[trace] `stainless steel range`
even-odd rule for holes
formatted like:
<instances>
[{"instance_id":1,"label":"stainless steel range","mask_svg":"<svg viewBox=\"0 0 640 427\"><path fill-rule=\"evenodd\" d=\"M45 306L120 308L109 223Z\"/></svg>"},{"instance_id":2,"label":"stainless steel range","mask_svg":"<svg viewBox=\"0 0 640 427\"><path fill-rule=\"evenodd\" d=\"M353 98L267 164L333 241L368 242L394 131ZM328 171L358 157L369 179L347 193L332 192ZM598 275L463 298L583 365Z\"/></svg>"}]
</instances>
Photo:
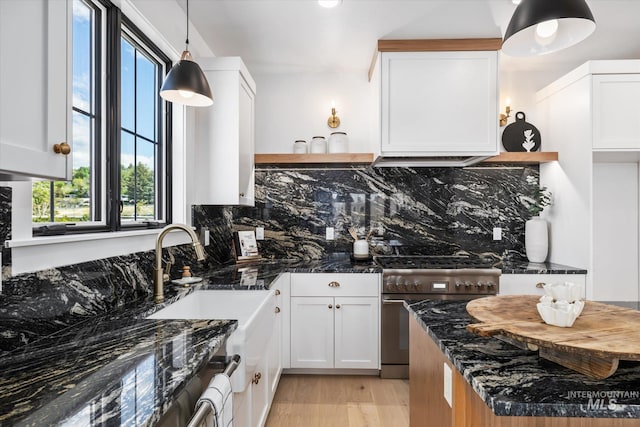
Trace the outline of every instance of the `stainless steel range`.
<instances>
[{"instance_id":1,"label":"stainless steel range","mask_svg":"<svg viewBox=\"0 0 640 427\"><path fill-rule=\"evenodd\" d=\"M392 255L375 257L375 261L383 268L382 306L381 315L381 378L409 378L409 334L408 313L403 306L404 300L447 299L456 299L469 300L498 293L501 270L494 267L496 260L492 258L485 258L466 256L414 256Z\"/></svg>"}]
</instances>

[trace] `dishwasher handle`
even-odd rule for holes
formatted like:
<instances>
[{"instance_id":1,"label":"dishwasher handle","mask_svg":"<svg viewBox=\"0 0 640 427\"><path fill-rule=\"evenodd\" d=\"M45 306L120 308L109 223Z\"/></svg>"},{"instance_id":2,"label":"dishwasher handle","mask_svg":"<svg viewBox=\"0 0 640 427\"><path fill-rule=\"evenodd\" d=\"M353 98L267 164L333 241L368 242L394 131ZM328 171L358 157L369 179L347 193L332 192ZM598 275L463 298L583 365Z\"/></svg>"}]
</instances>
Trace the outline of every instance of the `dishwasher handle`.
<instances>
[{"instance_id":1,"label":"dishwasher handle","mask_svg":"<svg viewBox=\"0 0 640 427\"><path fill-rule=\"evenodd\" d=\"M201 425L209 415L213 413L214 408L209 404L203 401L197 408L196 412L187 425L187 427L196 427ZM223 373L230 377L239 365L241 360L240 355L236 354L231 357L231 360L225 368ZM217 427L215 417L214 418L214 427Z\"/></svg>"}]
</instances>

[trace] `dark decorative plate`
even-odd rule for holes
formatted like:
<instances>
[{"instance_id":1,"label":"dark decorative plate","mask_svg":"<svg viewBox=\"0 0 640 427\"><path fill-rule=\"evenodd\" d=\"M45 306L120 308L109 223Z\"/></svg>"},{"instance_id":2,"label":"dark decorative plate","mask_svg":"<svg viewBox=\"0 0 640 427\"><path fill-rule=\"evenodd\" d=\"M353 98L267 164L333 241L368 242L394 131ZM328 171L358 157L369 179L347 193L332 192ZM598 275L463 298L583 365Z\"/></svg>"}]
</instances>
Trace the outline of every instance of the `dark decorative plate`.
<instances>
[{"instance_id":1,"label":"dark decorative plate","mask_svg":"<svg viewBox=\"0 0 640 427\"><path fill-rule=\"evenodd\" d=\"M511 152L531 152L540 150L541 140L540 132L535 126L525 121L525 114L522 112L517 112L515 116L515 122L507 126L504 130L502 136L502 143L506 151Z\"/></svg>"}]
</instances>

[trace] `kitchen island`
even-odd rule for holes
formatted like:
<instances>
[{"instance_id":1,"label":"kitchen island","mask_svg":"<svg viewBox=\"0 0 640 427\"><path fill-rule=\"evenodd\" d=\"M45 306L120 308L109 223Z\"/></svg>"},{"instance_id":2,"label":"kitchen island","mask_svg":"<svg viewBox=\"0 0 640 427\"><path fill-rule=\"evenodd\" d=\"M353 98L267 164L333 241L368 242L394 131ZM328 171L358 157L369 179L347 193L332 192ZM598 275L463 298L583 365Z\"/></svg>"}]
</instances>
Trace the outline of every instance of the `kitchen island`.
<instances>
[{"instance_id":1,"label":"kitchen island","mask_svg":"<svg viewBox=\"0 0 640 427\"><path fill-rule=\"evenodd\" d=\"M495 338L481 338L467 331L465 326L473 322L466 311L466 301L436 301L405 302L411 315L410 334L410 398L411 426L480 426L485 427L520 426L579 426L583 427L640 426L640 362L621 362L618 371L611 377L604 380L595 380L538 357L537 352L522 350Z\"/></svg>"},{"instance_id":2,"label":"kitchen island","mask_svg":"<svg viewBox=\"0 0 640 427\"><path fill-rule=\"evenodd\" d=\"M588 427L611 426L640 426L640 362L621 362L617 373L604 380L595 380L538 357L537 352L522 350L495 338L481 338L467 331L466 326L474 321L466 314L466 301L421 301L404 303L412 317L410 327L411 332L410 387L411 426L471 426L486 427L573 426Z\"/></svg>"}]
</instances>

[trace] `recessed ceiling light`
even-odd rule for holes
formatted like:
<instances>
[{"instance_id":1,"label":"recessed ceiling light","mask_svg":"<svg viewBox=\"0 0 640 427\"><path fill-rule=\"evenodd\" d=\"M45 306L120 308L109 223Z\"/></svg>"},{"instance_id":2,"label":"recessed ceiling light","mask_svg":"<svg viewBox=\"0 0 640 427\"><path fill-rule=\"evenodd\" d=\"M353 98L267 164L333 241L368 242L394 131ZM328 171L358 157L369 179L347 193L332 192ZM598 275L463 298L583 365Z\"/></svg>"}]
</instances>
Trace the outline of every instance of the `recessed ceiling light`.
<instances>
[{"instance_id":1,"label":"recessed ceiling light","mask_svg":"<svg viewBox=\"0 0 640 427\"><path fill-rule=\"evenodd\" d=\"M338 6L340 3L341 5L342 0L318 0L319 5L326 8L332 8Z\"/></svg>"}]
</instances>

